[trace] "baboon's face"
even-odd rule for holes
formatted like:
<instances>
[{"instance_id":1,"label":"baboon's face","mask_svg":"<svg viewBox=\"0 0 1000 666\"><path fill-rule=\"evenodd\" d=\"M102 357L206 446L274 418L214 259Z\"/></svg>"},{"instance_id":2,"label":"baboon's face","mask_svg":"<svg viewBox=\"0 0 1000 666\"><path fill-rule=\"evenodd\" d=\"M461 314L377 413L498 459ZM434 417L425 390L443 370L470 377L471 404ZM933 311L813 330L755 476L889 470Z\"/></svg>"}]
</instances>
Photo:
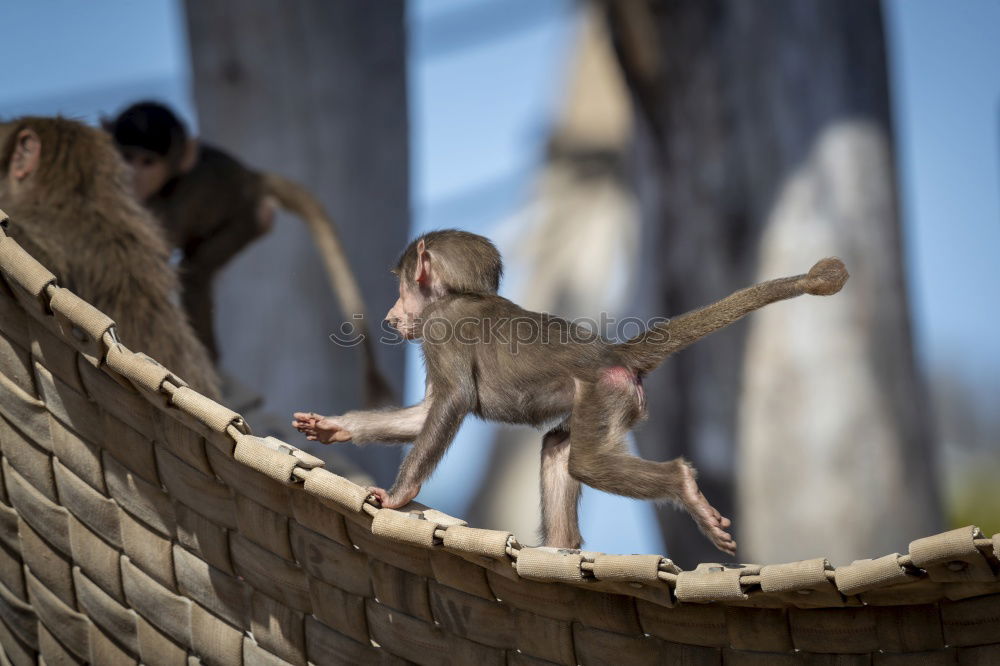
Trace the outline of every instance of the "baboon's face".
<instances>
[{"instance_id":1,"label":"baboon's face","mask_svg":"<svg viewBox=\"0 0 1000 666\"><path fill-rule=\"evenodd\" d=\"M431 300L429 296L422 293L420 289L406 285L400 279L399 292L399 297L387 314L385 319L392 327L398 331L403 338L409 340L417 339L421 336L420 325L420 318L424 310Z\"/></svg>"},{"instance_id":2,"label":"baboon's face","mask_svg":"<svg viewBox=\"0 0 1000 666\"><path fill-rule=\"evenodd\" d=\"M173 174L167 159L153 152L139 148L127 147L121 149L124 160L132 167L134 192L139 201L145 201L161 190Z\"/></svg>"}]
</instances>

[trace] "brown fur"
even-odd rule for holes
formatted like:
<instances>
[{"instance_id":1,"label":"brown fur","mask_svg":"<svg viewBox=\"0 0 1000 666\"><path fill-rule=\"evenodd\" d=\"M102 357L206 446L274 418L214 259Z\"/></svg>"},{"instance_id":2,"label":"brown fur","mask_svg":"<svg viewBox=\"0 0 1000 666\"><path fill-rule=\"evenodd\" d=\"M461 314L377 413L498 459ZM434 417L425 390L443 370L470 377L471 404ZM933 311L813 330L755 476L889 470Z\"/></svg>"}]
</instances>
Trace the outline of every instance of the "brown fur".
<instances>
[{"instance_id":1,"label":"brown fur","mask_svg":"<svg viewBox=\"0 0 1000 666\"><path fill-rule=\"evenodd\" d=\"M384 432L400 432L390 424L405 415L416 440L391 490L372 489L385 506L398 507L413 498L438 464L464 417L471 412L490 421L537 425L561 423L544 437L542 456L542 496L543 532L547 546L580 547L576 513L580 482L601 490L631 497L673 501L690 512L702 530L720 550L733 554L736 544L725 530L730 524L705 499L697 487L694 470L683 458L659 463L629 455L624 441L629 430L646 415L642 376L679 349L769 303L807 293L827 295L838 292L848 275L837 259L822 259L808 274L761 283L698 310L654 326L632 340L617 344L594 336L571 322L544 313L530 312L495 294L500 272L499 254L494 261L482 259L496 251L488 240L465 232L439 231L417 240L409 246L398 263L402 295L387 317L406 333L422 338L428 381L434 392L422 402L423 427L413 417L415 409L381 412L359 412L317 420L298 413L297 426L315 440L344 441L350 437L381 440ZM462 335L443 338L443 328L463 328ZM496 339L481 339L487 329ZM467 342L478 334L479 342Z\"/></svg>"},{"instance_id":2,"label":"brown fur","mask_svg":"<svg viewBox=\"0 0 1000 666\"><path fill-rule=\"evenodd\" d=\"M838 293L848 278L848 274L842 261L836 258L828 258L818 261L807 274L767 281L741 290L713 304L685 314L663 323L656 324L620 347L624 351L628 366L640 373L647 373L659 365L665 357L679 351L708 334L733 323L754 310L771 303L805 294L820 295L832 295Z\"/></svg>"},{"instance_id":3,"label":"brown fur","mask_svg":"<svg viewBox=\"0 0 1000 666\"><path fill-rule=\"evenodd\" d=\"M182 303L199 337L215 360L219 355L214 323L214 278L224 265L251 243L269 230L269 225L259 224L258 211L263 195L261 179L225 153L208 146L200 146L197 162L189 172L168 181L164 187L144 202L164 228L170 246L182 250L182 258L178 270L182 291Z\"/></svg>"},{"instance_id":4,"label":"brown fur","mask_svg":"<svg viewBox=\"0 0 1000 666\"><path fill-rule=\"evenodd\" d=\"M544 435L542 442L540 473L540 489L542 522L541 535L544 544L568 547L578 547L583 541L579 530L578 511L581 488L581 483L569 473L569 464L571 451L568 428L562 424Z\"/></svg>"},{"instance_id":5,"label":"brown fur","mask_svg":"<svg viewBox=\"0 0 1000 666\"><path fill-rule=\"evenodd\" d=\"M55 274L61 285L70 289L114 319L122 342L131 349L149 354L200 391L216 396L219 383L204 347L200 343L178 303L178 279L168 262L169 250L159 226L132 196L128 169L104 132L64 118L25 117L8 123L0 156L0 204L11 217L9 233L33 256ZM29 176L25 190L15 197L5 184L18 133L25 129L32 129L41 140L41 157L37 170Z\"/></svg>"},{"instance_id":6,"label":"brown fur","mask_svg":"<svg viewBox=\"0 0 1000 666\"><path fill-rule=\"evenodd\" d=\"M423 240L427 252L433 257L440 256L441 260L438 264L440 281L453 293L484 294L494 294L498 291L503 269L499 250L487 239L472 233L456 230L442 230L428 233L413 241L402 254L393 272L408 286L413 286L417 260L417 246Z\"/></svg>"}]
</instances>

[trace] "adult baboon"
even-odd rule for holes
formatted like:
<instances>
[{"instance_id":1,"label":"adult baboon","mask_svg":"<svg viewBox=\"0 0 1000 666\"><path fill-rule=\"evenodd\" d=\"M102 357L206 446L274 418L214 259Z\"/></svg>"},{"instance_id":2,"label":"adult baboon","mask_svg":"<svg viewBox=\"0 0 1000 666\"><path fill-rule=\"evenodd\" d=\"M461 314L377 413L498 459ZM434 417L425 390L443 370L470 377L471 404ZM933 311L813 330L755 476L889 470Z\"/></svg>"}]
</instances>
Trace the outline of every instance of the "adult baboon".
<instances>
[{"instance_id":1,"label":"adult baboon","mask_svg":"<svg viewBox=\"0 0 1000 666\"><path fill-rule=\"evenodd\" d=\"M133 197L130 171L105 132L64 118L25 117L0 125L0 206L11 216L9 235L52 272L62 284L116 320L121 341L135 351L147 353L200 391L215 396L218 392L218 379L204 346L199 341L179 304L179 279L169 263L169 249L160 226Z\"/></svg>"}]
</instances>

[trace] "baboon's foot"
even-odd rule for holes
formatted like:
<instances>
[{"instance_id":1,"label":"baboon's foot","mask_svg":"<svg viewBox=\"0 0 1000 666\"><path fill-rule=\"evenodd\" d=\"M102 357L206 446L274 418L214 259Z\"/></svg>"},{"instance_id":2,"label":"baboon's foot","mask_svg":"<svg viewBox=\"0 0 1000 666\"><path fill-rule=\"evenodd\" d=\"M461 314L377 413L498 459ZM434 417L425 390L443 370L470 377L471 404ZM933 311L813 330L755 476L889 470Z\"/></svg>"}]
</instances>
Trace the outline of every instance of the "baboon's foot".
<instances>
[{"instance_id":1,"label":"baboon's foot","mask_svg":"<svg viewBox=\"0 0 1000 666\"><path fill-rule=\"evenodd\" d=\"M844 264L839 258L826 258L817 262L803 279L803 288L806 293L814 295L831 295L840 291L849 276Z\"/></svg>"},{"instance_id":2,"label":"baboon's foot","mask_svg":"<svg viewBox=\"0 0 1000 666\"><path fill-rule=\"evenodd\" d=\"M691 468L686 463L682 469L683 478L682 485L682 501L703 534L720 550L732 556L736 551L736 543L731 534L725 530L732 524L729 519L721 515L719 511L711 506L698 487Z\"/></svg>"},{"instance_id":3,"label":"baboon's foot","mask_svg":"<svg viewBox=\"0 0 1000 666\"><path fill-rule=\"evenodd\" d=\"M419 487L414 490L404 490L393 493L378 487L368 487L367 491L377 499L382 508L393 509L397 509L402 507L409 503L419 493Z\"/></svg>"}]
</instances>

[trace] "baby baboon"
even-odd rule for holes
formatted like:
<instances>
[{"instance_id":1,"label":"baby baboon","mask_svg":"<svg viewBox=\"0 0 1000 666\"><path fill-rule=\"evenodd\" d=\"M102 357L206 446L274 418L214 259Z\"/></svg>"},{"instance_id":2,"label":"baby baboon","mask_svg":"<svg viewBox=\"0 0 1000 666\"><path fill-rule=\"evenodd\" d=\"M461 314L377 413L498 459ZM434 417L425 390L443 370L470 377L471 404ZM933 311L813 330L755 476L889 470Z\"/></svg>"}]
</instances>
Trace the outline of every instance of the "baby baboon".
<instances>
[{"instance_id":1,"label":"baby baboon","mask_svg":"<svg viewBox=\"0 0 1000 666\"><path fill-rule=\"evenodd\" d=\"M169 249L159 224L133 198L130 172L105 132L64 118L25 117L0 126L0 206L11 216L9 235L57 276L58 282L115 319L122 342L136 351L146 352L200 391L216 396L219 383L204 346L200 343L178 303L179 289L177 277L169 262Z\"/></svg>"},{"instance_id":2,"label":"baby baboon","mask_svg":"<svg viewBox=\"0 0 1000 666\"><path fill-rule=\"evenodd\" d=\"M647 412L642 377L675 352L767 304L803 294L830 295L840 290L848 276L840 259L821 259L807 274L768 281L736 292L713 304L653 326L622 344L607 341L572 323L547 314L527 311L496 294L503 264L491 241L470 233L449 230L429 233L411 243L397 263L400 296L386 318L406 339L421 339L427 373L427 392L421 404L398 410L350 412L341 416L321 417L311 413L296 413L293 425L313 440L324 442L363 441L415 442L391 490L371 489L385 507L398 508L414 498L445 452L465 416L470 413L498 422L537 425L557 423L543 438L541 483L544 544L575 549L582 543L576 516L580 481L601 490L635 498L666 499L683 506L718 549L733 555L737 544L726 530L731 522L712 507L698 489L693 468L683 458L659 463L632 456L626 450L625 435Z\"/></svg>"},{"instance_id":3,"label":"baby baboon","mask_svg":"<svg viewBox=\"0 0 1000 666\"><path fill-rule=\"evenodd\" d=\"M360 333L366 405L375 406L392 401L392 390L376 365L372 336L368 333L362 296L335 228L321 204L303 187L278 175L251 170L225 152L189 136L185 127L169 108L154 102L139 102L126 109L113 120L103 123L127 162L133 167L135 193L163 223L170 243L181 252L180 271L184 305L198 334L216 360L218 353L213 318L213 281L218 272L248 245L271 229L276 203L297 215L305 222L316 243L330 278L331 285L344 315L363 315L354 322Z\"/></svg>"}]
</instances>

